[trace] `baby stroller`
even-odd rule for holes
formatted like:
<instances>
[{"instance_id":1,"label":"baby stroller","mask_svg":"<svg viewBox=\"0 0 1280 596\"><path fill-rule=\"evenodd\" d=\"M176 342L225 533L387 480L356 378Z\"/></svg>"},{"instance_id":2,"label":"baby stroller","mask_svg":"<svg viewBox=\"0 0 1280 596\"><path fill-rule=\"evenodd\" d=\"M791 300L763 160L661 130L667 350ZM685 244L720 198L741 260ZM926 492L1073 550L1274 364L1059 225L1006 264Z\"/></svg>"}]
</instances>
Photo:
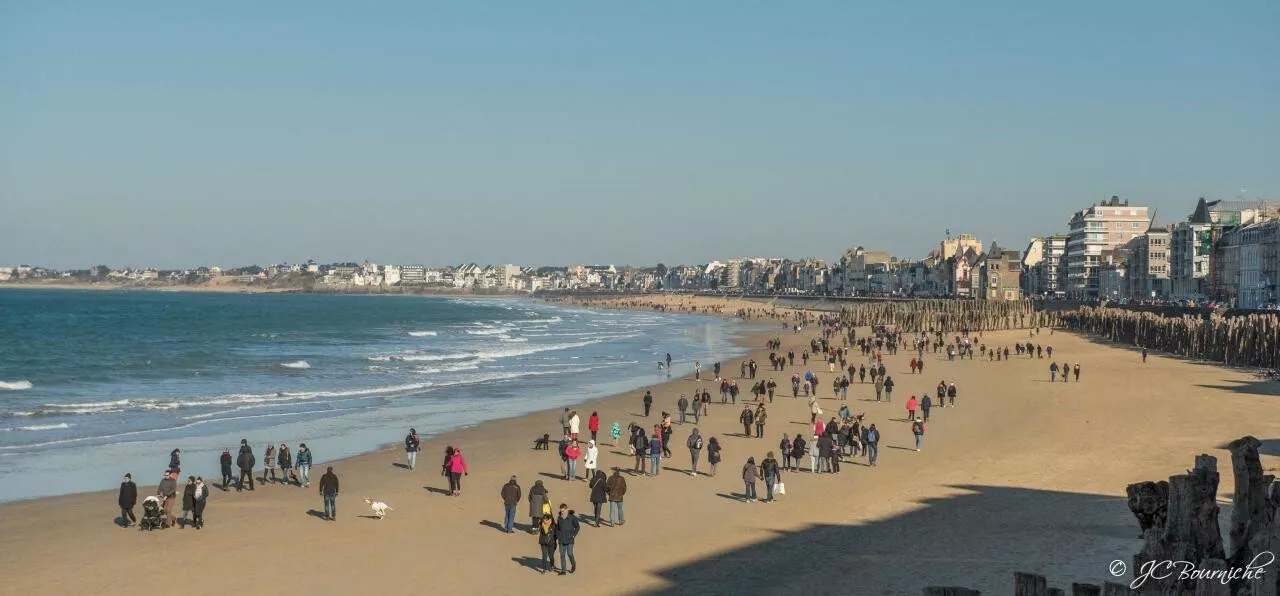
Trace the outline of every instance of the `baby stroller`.
<instances>
[{"instance_id":1,"label":"baby stroller","mask_svg":"<svg viewBox=\"0 0 1280 596\"><path fill-rule=\"evenodd\" d=\"M163 528L164 519L159 497L155 496L149 496L143 500L143 514L139 524L139 531L148 531Z\"/></svg>"}]
</instances>

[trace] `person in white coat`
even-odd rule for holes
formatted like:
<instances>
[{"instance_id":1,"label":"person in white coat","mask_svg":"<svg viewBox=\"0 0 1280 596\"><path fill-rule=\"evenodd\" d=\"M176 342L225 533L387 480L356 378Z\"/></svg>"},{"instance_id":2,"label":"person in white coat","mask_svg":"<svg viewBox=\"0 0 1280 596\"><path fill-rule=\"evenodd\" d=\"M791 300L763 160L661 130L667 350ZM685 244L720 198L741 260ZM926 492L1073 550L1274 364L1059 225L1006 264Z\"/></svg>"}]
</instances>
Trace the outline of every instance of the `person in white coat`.
<instances>
[{"instance_id":1,"label":"person in white coat","mask_svg":"<svg viewBox=\"0 0 1280 596\"><path fill-rule=\"evenodd\" d=\"M577 441L578 439L580 424L580 418L577 412L574 411L570 413L569 421L570 437L572 441Z\"/></svg>"},{"instance_id":2,"label":"person in white coat","mask_svg":"<svg viewBox=\"0 0 1280 596\"><path fill-rule=\"evenodd\" d=\"M598 449L595 441L591 439L585 452L584 463L586 471L585 479L591 479L597 469Z\"/></svg>"}]
</instances>

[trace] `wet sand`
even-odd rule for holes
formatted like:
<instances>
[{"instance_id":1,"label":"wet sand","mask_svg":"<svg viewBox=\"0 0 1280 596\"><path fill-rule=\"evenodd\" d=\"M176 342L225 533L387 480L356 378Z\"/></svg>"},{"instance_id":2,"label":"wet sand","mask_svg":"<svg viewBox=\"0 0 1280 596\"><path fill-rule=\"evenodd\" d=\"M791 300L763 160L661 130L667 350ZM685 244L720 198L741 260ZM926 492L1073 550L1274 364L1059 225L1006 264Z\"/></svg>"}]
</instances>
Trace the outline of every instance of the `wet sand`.
<instances>
[{"instance_id":1,"label":"wet sand","mask_svg":"<svg viewBox=\"0 0 1280 596\"><path fill-rule=\"evenodd\" d=\"M317 451L311 489L270 485L248 493L211 491L204 530L174 529L149 534L115 527L116 490L0 505L0 573L10 594L121 593L163 589L191 594L252 593L373 593L500 594L551 591L564 594L797 594L825 583L834 594L918 594L925 585L966 585L993 594L1008 593L1016 569L1047 574L1052 585L1106 581L1109 561L1129 558L1140 546L1137 524L1125 506L1125 484L1183 473L1198 452L1219 456L1223 499L1231 494L1226 443L1248 433L1263 439L1263 468L1275 469L1280 451L1280 406L1275 383L1258 382L1249 373L1152 355L1144 366L1136 352L1063 333L1042 333L1035 341L1054 346L1056 360L1082 363L1081 382L1049 384L1046 359L952 361L927 353L925 375L909 375L910 351L884 357L897 386L893 403L875 403L871 384L853 384L848 403L882 431L879 467L845 463L839 475L783 474L788 493L773 504L739 502L741 465L776 449L782 434L808 431L807 400L790 398L789 378L800 366L770 372L764 341L778 335L798 355L813 335L784 333L776 321L747 336L762 378L774 377L787 395L774 398L764 439L737 437L740 406L722 406L711 380L676 379L654 385L654 416L640 417L643 389L581 404L582 421L598 410L604 437L611 422L640 421L650 428L683 392L706 386L712 393L711 413L698 425L704 435L721 437L725 457L717 477L689 476L685 440L691 425L675 426L673 456L658 477L627 476L626 526L595 528L584 522L576 547L578 573L562 578L535 572L539 551L533 535L501 533L500 487L515 473L526 495L536 479L545 482L553 501L589 514L587 483L560 480L557 452L531 450L534 438L559 432L558 409L494 422L425 439L416 472L402 469L404 428L387 428L389 448L339 462L323 462L323 437L298 437ZM915 453L903 406L909 395L931 392L941 378L958 385L957 407L933 410L922 452ZM460 497L450 497L438 463L447 444L462 445L471 469ZM319 520L318 479L329 464L342 479L337 522ZM168 454L157 446L156 470L132 470L143 495L151 493ZM632 465L624 446L614 449L606 442L599 452L601 469ZM836 412L825 364L816 368L826 418ZM1028 336L1026 330L985 334L986 345L1009 345ZM385 501L394 509L385 520L370 519L364 497ZM740 363L724 362L724 374L736 378ZM740 402L749 400L750 380L741 382ZM521 504L516 521L525 528L527 505Z\"/></svg>"}]
</instances>

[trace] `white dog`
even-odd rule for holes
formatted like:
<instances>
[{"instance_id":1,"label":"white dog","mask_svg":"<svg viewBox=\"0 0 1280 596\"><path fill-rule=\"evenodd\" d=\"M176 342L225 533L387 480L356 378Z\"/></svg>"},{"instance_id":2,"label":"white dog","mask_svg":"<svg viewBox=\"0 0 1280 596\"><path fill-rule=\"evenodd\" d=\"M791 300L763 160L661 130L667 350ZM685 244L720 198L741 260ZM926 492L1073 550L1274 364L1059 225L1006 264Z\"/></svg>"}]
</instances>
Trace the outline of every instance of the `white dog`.
<instances>
[{"instance_id":1,"label":"white dog","mask_svg":"<svg viewBox=\"0 0 1280 596\"><path fill-rule=\"evenodd\" d=\"M365 502L370 505L373 513L379 520L385 517L387 511L394 510L386 504L380 501L376 501L369 499L365 499Z\"/></svg>"}]
</instances>

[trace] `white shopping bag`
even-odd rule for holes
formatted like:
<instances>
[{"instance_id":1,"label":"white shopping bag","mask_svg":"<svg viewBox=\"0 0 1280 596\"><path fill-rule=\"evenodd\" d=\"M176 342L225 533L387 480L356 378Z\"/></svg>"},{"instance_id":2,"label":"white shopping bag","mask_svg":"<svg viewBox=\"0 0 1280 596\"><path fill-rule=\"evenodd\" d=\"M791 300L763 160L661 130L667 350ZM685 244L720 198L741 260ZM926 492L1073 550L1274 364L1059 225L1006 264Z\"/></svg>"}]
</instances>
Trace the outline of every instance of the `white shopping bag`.
<instances>
[{"instance_id":1,"label":"white shopping bag","mask_svg":"<svg viewBox=\"0 0 1280 596\"><path fill-rule=\"evenodd\" d=\"M779 482L774 485L774 493L778 495L785 495L786 493L785 487L785 483Z\"/></svg>"}]
</instances>

